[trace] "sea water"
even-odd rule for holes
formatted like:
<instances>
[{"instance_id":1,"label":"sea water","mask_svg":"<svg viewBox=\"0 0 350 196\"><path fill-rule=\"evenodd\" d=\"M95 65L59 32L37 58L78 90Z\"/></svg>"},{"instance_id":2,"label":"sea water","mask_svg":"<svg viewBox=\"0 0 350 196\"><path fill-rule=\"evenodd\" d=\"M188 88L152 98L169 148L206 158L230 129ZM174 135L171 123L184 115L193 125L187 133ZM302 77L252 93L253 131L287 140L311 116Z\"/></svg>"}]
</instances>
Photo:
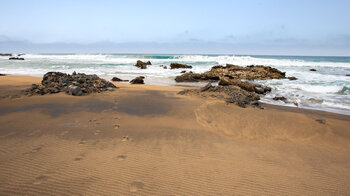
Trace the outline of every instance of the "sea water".
<instances>
[{"instance_id":1,"label":"sea water","mask_svg":"<svg viewBox=\"0 0 350 196\"><path fill-rule=\"evenodd\" d=\"M50 71L56 71L68 73L72 73L73 71L90 74L96 74L106 79L110 79L115 76L124 79L130 79L141 75L146 77L145 84L168 85L176 85L174 78L182 73L179 73L185 69L164 69L160 65L169 66L170 63L175 62L187 64L194 67L190 70L196 73L201 73L210 70L211 66L218 65L233 64L242 66L253 65L264 65L276 68L286 73L286 76L295 76L299 80L270 80L254 81L258 83L272 87L272 92L262 97L261 101L266 103L321 110L350 115L350 76L346 76L350 71L350 57L282 56L263 56L241 55L149 55L107 54L27 54L22 56L26 59L23 61L11 61L6 57L0 57L0 73L21 75L40 76ZM147 61L151 61L153 64L146 69L140 69L134 66L137 60ZM276 96L283 96L287 98L290 103L286 103L272 100ZM312 67L316 72L309 71Z\"/></svg>"}]
</instances>

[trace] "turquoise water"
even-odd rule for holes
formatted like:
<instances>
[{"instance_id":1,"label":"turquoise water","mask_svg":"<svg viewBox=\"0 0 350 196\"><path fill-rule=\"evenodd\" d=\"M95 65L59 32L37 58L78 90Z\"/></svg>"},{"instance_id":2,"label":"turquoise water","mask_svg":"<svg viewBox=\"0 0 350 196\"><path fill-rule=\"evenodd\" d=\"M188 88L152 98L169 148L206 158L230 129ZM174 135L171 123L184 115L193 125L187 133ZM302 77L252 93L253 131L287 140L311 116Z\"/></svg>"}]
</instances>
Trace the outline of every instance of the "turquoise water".
<instances>
[{"instance_id":1,"label":"turquoise water","mask_svg":"<svg viewBox=\"0 0 350 196\"><path fill-rule=\"evenodd\" d=\"M172 62L176 62L188 64L194 66L191 71L200 73L207 71L214 65L230 63L243 66L252 65L265 65L273 67L286 72L286 76L294 76L299 79L295 81L283 80L278 80L256 81L257 82L272 87L273 91L262 98L263 102L282 105L287 105L293 107L309 108L334 112L350 115L350 77L345 75L350 73L350 57L284 56L237 55L177 55L115 54L24 54L25 61L9 61L7 57L0 57L0 73L24 75L40 76L49 71L59 71L69 73L74 71L92 74L97 74L107 79L117 76L124 79L132 79L133 77L141 75L146 76L146 83L150 84L165 85L177 85L174 81L175 76L180 75L181 69L177 70L163 69L160 65L168 66ZM142 70L133 66L137 60L151 61L152 65L148 69ZM273 96L286 96L291 102L287 104L279 101L273 101ZM318 70L315 72L310 72L311 67Z\"/></svg>"}]
</instances>

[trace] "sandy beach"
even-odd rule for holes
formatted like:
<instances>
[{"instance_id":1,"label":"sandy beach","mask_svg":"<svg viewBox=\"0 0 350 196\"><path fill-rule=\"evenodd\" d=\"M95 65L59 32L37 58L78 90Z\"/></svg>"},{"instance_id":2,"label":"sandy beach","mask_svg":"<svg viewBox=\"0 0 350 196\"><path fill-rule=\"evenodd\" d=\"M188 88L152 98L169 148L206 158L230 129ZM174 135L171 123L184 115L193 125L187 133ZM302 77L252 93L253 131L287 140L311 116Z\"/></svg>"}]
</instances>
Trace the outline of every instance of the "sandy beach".
<instances>
[{"instance_id":1,"label":"sandy beach","mask_svg":"<svg viewBox=\"0 0 350 196\"><path fill-rule=\"evenodd\" d=\"M76 97L62 93L40 96L17 96L19 92L34 83L40 83L41 78L22 76L1 76L0 84L0 195L7 195L346 195L350 193L349 185L350 181L350 117L345 115L277 106L263 105L264 109L249 107L243 108L207 97L177 95L185 87L171 87L114 83L119 88L112 92Z\"/></svg>"}]
</instances>

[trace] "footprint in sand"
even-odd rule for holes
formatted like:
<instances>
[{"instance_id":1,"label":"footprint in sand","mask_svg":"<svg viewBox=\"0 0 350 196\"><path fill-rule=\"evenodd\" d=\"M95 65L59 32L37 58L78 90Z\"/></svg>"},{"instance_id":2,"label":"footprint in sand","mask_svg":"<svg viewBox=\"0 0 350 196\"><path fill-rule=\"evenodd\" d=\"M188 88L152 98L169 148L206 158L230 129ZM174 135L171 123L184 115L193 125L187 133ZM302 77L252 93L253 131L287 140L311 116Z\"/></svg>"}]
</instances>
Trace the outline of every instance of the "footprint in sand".
<instances>
[{"instance_id":1,"label":"footprint in sand","mask_svg":"<svg viewBox=\"0 0 350 196\"><path fill-rule=\"evenodd\" d=\"M122 161L126 159L126 156L124 155L118 155L116 158L120 161Z\"/></svg>"},{"instance_id":2,"label":"footprint in sand","mask_svg":"<svg viewBox=\"0 0 350 196\"><path fill-rule=\"evenodd\" d=\"M116 124L114 125L114 129L119 129L120 127L120 125Z\"/></svg>"},{"instance_id":3,"label":"footprint in sand","mask_svg":"<svg viewBox=\"0 0 350 196\"><path fill-rule=\"evenodd\" d=\"M75 161L79 161L83 159L82 157L77 157L73 160Z\"/></svg>"},{"instance_id":4,"label":"footprint in sand","mask_svg":"<svg viewBox=\"0 0 350 196\"><path fill-rule=\"evenodd\" d=\"M130 192L136 192L143 189L144 188L144 184L141 182L135 181L131 183L130 184L130 190L129 188Z\"/></svg>"},{"instance_id":5,"label":"footprint in sand","mask_svg":"<svg viewBox=\"0 0 350 196\"><path fill-rule=\"evenodd\" d=\"M94 135L99 135L101 132L101 130L96 130L94 133Z\"/></svg>"},{"instance_id":6,"label":"footprint in sand","mask_svg":"<svg viewBox=\"0 0 350 196\"><path fill-rule=\"evenodd\" d=\"M25 153L26 154L31 154L36 153L42 149L42 146L37 146L39 147L34 148L30 151Z\"/></svg>"},{"instance_id":7,"label":"footprint in sand","mask_svg":"<svg viewBox=\"0 0 350 196\"><path fill-rule=\"evenodd\" d=\"M62 136L66 135L69 131L63 131L63 133L62 131L60 135Z\"/></svg>"},{"instance_id":8,"label":"footprint in sand","mask_svg":"<svg viewBox=\"0 0 350 196\"><path fill-rule=\"evenodd\" d=\"M84 145L86 142L86 140L82 140L84 139L80 140L79 145Z\"/></svg>"},{"instance_id":9,"label":"footprint in sand","mask_svg":"<svg viewBox=\"0 0 350 196\"><path fill-rule=\"evenodd\" d=\"M31 136L41 133L41 130L37 129L39 130L35 130L28 134L28 136Z\"/></svg>"},{"instance_id":10,"label":"footprint in sand","mask_svg":"<svg viewBox=\"0 0 350 196\"><path fill-rule=\"evenodd\" d=\"M129 141L129 137L128 136L124 136L122 139L122 143L123 142Z\"/></svg>"},{"instance_id":11,"label":"footprint in sand","mask_svg":"<svg viewBox=\"0 0 350 196\"><path fill-rule=\"evenodd\" d=\"M39 175L41 176L37 176L34 181L33 184L38 185L48 180L49 177L45 175Z\"/></svg>"}]
</instances>

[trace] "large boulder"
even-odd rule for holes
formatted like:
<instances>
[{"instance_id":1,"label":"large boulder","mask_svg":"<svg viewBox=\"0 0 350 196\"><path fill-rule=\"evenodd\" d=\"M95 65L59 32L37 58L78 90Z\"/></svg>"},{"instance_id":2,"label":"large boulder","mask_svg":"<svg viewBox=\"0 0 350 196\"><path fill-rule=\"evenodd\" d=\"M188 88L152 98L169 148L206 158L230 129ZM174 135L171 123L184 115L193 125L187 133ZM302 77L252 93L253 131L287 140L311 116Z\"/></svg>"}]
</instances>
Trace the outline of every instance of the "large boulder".
<instances>
[{"instance_id":1,"label":"large boulder","mask_svg":"<svg viewBox=\"0 0 350 196\"><path fill-rule=\"evenodd\" d=\"M30 88L25 91L27 95L31 95L40 94L40 95L64 92L70 95L79 96L88 94L93 93L98 93L106 91L116 87L114 84L103 79L94 74L93 75L89 75L82 73L78 73L78 74L74 72L72 75L64 73L58 72L49 72L44 75L40 85L34 84Z\"/></svg>"},{"instance_id":2,"label":"large boulder","mask_svg":"<svg viewBox=\"0 0 350 196\"><path fill-rule=\"evenodd\" d=\"M147 65L152 65L150 61L144 62L140 60L139 59L135 65L137 67L142 69L146 69L147 67Z\"/></svg>"},{"instance_id":3,"label":"large boulder","mask_svg":"<svg viewBox=\"0 0 350 196\"><path fill-rule=\"evenodd\" d=\"M182 68L189 69L187 68L191 69L192 67L192 66L184 64L176 63L171 63L170 66L171 69L175 69Z\"/></svg>"}]
</instances>

